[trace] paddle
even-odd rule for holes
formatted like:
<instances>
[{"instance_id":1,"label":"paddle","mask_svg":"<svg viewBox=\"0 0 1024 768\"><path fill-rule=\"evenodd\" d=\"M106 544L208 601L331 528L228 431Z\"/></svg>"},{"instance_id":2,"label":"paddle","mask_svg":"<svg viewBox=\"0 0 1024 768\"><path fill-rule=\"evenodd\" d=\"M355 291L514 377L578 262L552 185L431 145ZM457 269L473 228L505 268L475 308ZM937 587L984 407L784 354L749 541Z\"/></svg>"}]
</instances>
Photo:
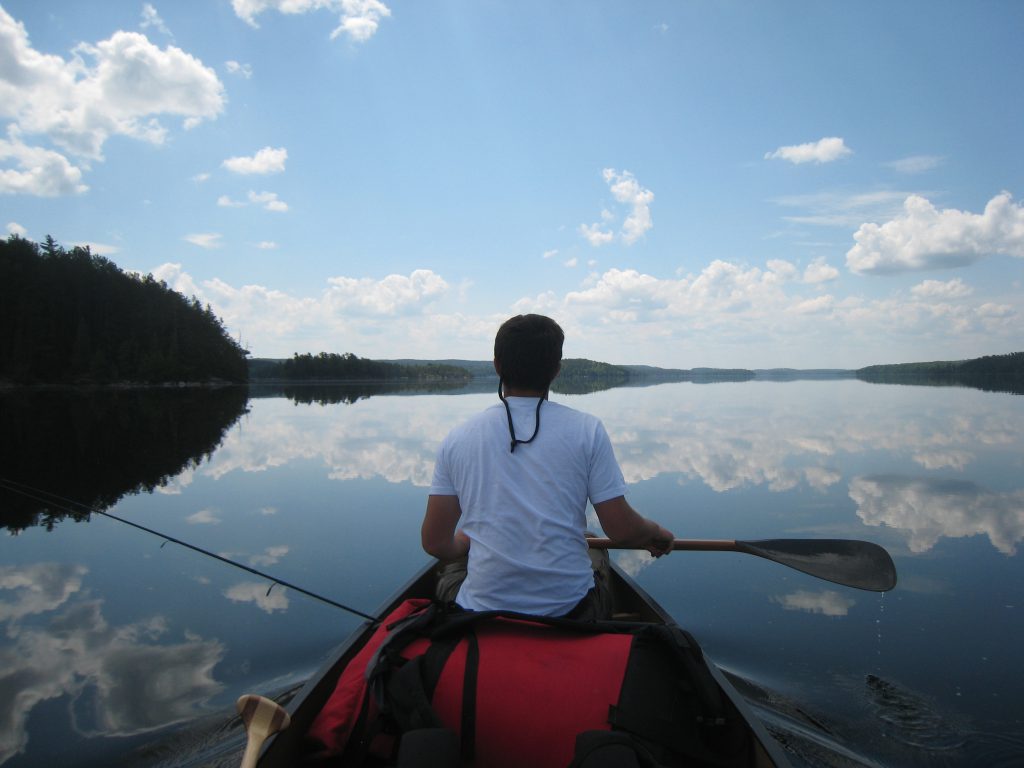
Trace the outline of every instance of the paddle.
<instances>
[{"instance_id":1,"label":"paddle","mask_svg":"<svg viewBox=\"0 0 1024 768\"><path fill-rule=\"evenodd\" d=\"M245 726L247 734L247 745L242 759L241 768L255 768L261 747L266 738L288 727L290 723L290 715L274 701L258 695L246 694L237 699L236 708Z\"/></svg>"},{"instance_id":2,"label":"paddle","mask_svg":"<svg viewBox=\"0 0 1024 768\"><path fill-rule=\"evenodd\" d=\"M880 546L866 541L834 539L776 539L752 541L718 540L695 540L675 539L672 550L701 551L732 551L759 556L827 581L864 590L882 592L890 590L896 585L896 570L890 555ZM588 538L589 547L597 549L619 549L634 548L615 544L608 539Z\"/></svg>"}]
</instances>

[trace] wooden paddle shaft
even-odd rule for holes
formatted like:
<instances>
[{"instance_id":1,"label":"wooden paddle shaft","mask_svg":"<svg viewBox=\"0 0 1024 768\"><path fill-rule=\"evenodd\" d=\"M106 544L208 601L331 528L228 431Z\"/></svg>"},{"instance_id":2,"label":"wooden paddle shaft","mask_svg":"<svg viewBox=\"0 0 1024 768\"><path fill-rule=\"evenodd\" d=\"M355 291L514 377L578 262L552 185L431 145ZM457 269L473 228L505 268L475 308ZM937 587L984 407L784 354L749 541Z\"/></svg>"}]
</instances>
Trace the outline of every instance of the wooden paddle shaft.
<instances>
[{"instance_id":1,"label":"wooden paddle shaft","mask_svg":"<svg viewBox=\"0 0 1024 768\"><path fill-rule=\"evenodd\" d=\"M735 540L700 540L674 539L672 550L701 551L737 551L737 544ZM635 545L620 544L606 538L587 538L588 546L593 549L638 549Z\"/></svg>"}]
</instances>

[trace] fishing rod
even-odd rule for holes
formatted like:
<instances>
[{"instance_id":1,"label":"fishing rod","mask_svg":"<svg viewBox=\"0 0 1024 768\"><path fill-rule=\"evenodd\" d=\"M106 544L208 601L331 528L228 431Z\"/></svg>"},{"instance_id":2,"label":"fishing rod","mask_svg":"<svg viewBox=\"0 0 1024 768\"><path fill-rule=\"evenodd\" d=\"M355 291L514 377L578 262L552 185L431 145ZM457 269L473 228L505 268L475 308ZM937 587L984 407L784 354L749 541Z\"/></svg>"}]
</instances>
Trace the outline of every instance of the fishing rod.
<instances>
[{"instance_id":1,"label":"fishing rod","mask_svg":"<svg viewBox=\"0 0 1024 768\"><path fill-rule=\"evenodd\" d=\"M23 496L57 508L71 514L82 511L92 514L98 514L145 532L181 546L263 578L271 582L268 595L275 585L280 585L370 621L377 621L376 617L271 575L259 570L177 538L116 515L29 485L5 478L0 476L0 487Z\"/></svg>"}]
</instances>

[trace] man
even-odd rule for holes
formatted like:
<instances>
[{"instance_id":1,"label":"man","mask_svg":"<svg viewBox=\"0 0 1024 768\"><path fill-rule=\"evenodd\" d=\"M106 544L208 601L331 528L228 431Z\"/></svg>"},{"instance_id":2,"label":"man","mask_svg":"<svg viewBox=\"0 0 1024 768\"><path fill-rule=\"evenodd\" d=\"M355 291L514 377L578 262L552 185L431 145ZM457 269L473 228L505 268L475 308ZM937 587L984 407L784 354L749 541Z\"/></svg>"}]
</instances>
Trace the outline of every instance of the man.
<instances>
[{"instance_id":1,"label":"man","mask_svg":"<svg viewBox=\"0 0 1024 768\"><path fill-rule=\"evenodd\" d=\"M547 400L550 385L560 369L564 333L552 319L538 315L519 315L501 325L494 342L494 365L499 377L498 397L502 400L453 430L440 445L421 533L425 552L450 563L440 582L438 595L471 610L507 610L539 615L594 619L607 617L609 602L606 585L592 567L585 536L587 500L592 503L606 535L620 545L646 549L656 557L671 552L673 533L637 513L625 500L626 485L604 428L598 418ZM468 556L465 571L458 563Z\"/></svg>"}]
</instances>

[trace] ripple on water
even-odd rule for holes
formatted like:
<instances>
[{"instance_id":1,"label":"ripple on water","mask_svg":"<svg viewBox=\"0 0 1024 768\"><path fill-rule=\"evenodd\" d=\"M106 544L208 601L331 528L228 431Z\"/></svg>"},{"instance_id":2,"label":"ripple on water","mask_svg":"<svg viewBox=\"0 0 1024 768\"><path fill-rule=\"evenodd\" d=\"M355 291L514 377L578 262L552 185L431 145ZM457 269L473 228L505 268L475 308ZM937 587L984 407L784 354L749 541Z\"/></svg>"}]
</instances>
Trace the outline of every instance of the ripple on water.
<instances>
[{"instance_id":1,"label":"ripple on water","mask_svg":"<svg viewBox=\"0 0 1024 768\"><path fill-rule=\"evenodd\" d=\"M859 680L837 681L846 695L833 713L824 714L788 695L732 673L725 674L754 709L769 731L784 747L795 765L820 768L967 768L975 766L989 768L1019 768L1024 765L1024 733L1013 735L989 733L975 728L961 718L943 712L928 699L891 680L869 674Z\"/></svg>"}]
</instances>

